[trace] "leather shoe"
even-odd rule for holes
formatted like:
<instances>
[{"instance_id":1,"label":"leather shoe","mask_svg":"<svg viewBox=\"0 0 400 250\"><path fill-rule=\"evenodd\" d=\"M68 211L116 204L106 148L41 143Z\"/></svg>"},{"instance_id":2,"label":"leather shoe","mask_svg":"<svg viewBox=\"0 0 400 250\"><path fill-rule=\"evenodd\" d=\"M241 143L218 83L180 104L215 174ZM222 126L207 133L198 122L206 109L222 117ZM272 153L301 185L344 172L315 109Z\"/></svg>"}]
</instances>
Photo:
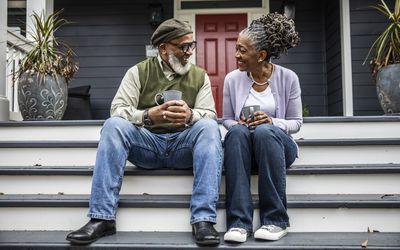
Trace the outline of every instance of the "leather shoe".
<instances>
[{"instance_id":1,"label":"leather shoe","mask_svg":"<svg viewBox=\"0 0 400 250\"><path fill-rule=\"evenodd\" d=\"M114 220L109 220L91 219L88 223L81 228L68 234L66 240L76 244L89 244L104 236L111 235L116 233L116 224Z\"/></svg>"},{"instance_id":2,"label":"leather shoe","mask_svg":"<svg viewBox=\"0 0 400 250\"><path fill-rule=\"evenodd\" d=\"M214 245L218 245L220 242L220 237L218 233L210 222L202 221L203 222L198 222L192 225L192 234L194 235L196 243L199 245L203 246Z\"/></svg>"}]
</instances>

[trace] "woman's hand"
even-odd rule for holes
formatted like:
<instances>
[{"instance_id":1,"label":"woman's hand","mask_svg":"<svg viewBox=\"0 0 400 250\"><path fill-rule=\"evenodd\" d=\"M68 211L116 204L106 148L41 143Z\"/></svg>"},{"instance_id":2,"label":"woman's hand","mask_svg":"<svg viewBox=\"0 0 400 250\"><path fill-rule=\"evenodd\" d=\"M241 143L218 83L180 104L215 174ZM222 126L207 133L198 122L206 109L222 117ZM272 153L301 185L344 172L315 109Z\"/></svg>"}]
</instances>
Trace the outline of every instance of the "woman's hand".
<instances>
[{"instance_id":1,"label":"woman's hand","mask_svg":"<svg viewBox=\"0 0 400 250\"><path fill-rule=\"evenodd\" d=\"M248 123L246 121L245 117L242 115L240 118L240 120L238 122L239 125L243 125L244 126L249 127Z\"/></svg>"},{"instance_id":2,"label":"woman's hand","mask_svg":"<svg viewBox=\"0 0 400 250\"><path fill-rule=\"evenodd\" d=\"M256 128L258 125L265 124L272 124L272 120L267 114L262 111L258 111L254 113L254 121L251 120L251 118L247 119L248 128L249 127L252 129Z\"/></svg>"}]
</instances>

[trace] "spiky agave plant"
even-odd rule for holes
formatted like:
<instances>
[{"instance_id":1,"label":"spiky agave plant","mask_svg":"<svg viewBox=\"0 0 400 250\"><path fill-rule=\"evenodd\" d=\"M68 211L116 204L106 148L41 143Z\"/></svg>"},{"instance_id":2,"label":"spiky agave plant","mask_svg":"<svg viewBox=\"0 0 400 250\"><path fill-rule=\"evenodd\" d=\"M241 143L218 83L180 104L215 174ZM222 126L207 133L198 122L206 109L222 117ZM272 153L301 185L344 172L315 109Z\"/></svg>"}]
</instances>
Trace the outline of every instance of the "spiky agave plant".
<instances>
[{"instance_id":1,"label":"spiky agave plant","mask_svg":"<svg viewBox=\"0 0 400 250\"><path fill-rule=\"evenodd\" d=\"M384 0L381 0L381 4L376 5L371 7L377 10L388 18L389 22L389 26L383 31L375 41L371 47L363 64L371 57L370 66L373 76L375 76L381 68L390 64L395 64L400 63L400 0L395 0L394 10L392 12Z\"/></svg>"},{"instance_id":2,"label":"spiky agave plant","mask_svg":"<svg viewBox=\"0 0 400 250\"><path fill-rule=\"evenodd\" d=\"M46 75L51 75L53 76L60 75L64 77L67 83L70 81L74 74L79 68L78 63L73 60L74 52L66 44L61 42L54 36L54 32L67 22L64 18L60 18L60 15L63 10L59 10L45 18L43 11L40 15L36 13L32 15L34 26L33 32L28 32L34 40L32 49L27 54L22 61L18 74L20 75L27 71L36 72L43 76Z\"/></svg>"}]
</instances>

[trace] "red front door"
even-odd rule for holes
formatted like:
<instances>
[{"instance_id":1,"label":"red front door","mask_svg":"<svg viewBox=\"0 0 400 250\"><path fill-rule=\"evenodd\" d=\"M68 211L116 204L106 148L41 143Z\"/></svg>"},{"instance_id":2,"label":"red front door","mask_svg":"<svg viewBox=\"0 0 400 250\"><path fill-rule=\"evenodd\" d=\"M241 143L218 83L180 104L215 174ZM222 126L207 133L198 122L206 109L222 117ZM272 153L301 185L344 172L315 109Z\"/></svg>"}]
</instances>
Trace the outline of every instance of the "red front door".
<instances>
[{"instance_id":1,"label":"red front door","mask_svg":"<svg viewBox=\"0 0 400 250\"><path fill-rule=\"evenodd\" d=\"M223 83L225 75L238 67L234 56L235 52L235 46L237 38L239 32L247 26L247 14L222 14L220 15L196 15L196 38L197 42L196 57L196 64L205 69L210 77L212 89L218 115L218 117L222 117L222 107Z\"/></svg>"}]
</instances>

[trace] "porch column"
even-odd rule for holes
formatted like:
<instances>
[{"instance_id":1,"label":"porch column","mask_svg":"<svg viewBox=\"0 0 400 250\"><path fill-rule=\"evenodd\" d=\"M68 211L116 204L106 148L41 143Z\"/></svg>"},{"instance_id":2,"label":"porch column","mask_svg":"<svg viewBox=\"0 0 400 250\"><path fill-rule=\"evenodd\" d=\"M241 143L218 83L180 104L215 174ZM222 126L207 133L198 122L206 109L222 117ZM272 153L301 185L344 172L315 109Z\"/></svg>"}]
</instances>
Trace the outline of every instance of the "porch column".
<instances>
[{"instance_id":1,"label":"porch column","mask_svg":"<svg viewBox=\"0 0 400 250\"><path fill-rule=\"evenodd\" d=\"M29 32L30 31L34 28L33 21L31 17L34 12L35 12L40 15L44 12L45 14L45 18L52 14L54 10L54 0L27 0L26 11L26 27L27 33L26 38L30 40L33 40Z\"/></svg>"},{"instance_id":2,"label":"porch column","mask_svg":"<svg viewBox=\"0 0 400 250\"><path fill-rule=\"evenodd\" d=\"M351 45L351 41L350 18L350 0L340 0L340 15L341 31L341 56L342 68L341 66L342 74L342 85L343 107L343 116L353 116L353 93L352 86L353 88L352 75L352 68Z\"/></svg>"},{"instance_id":3,"label":"porch column","mask_svg":"<svg viewBox=\"0 0 400 250\"><path fill-rule=\"evenodd\" d=\"M6 95L7 91L6 86L6 58L7 40L6 42L7 32L7 1L0 1L0 58L0 121L9 121L9 101Z\"/></svg>"}]
</instances>

